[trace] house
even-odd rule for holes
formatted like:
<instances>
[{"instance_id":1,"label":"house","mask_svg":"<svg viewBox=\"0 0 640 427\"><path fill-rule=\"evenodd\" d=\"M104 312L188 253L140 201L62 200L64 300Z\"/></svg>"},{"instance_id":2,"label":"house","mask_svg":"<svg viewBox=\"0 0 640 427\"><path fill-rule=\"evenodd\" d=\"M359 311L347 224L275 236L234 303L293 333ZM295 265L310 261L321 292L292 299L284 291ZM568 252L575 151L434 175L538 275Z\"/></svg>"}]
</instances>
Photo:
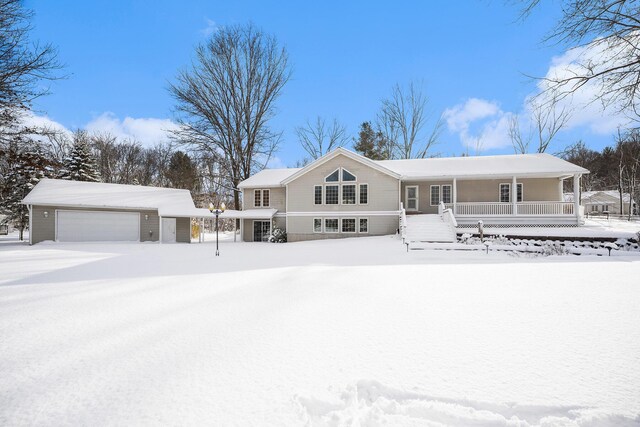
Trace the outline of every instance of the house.
<instances>
[{"instance_id":1,"label":"house","mask_svg":"<svg viewBox=\"0 0 640 427\"><path fill-rule=\"evenodd\" d=\"M623 211L620 210L620 193L616 190L603 190L601 191L584 191L580 193L580 203L583 207L586 215L607 213L615 215L628 215L630 206L632 210L632 215L638 215L637 207L635 202L627 192L622 194ZM573 202L574 197L574 193L565 193L564 197L565 201Z\"/></svg>"},{"instance_id":2,"label":"house","mask_svg":"<svg viewBox=\"0 0 640 427\"><path fill-rule=\"evenodd\" d=\"M0 215L0 235L7 235L12 231L10 226L11 224L7 215Z\"/></svg>"},{"instance_id":3,"label":"house","mask_svg":"<svg viewBox=\"0 0 640 427\"><path fill-rule=\"evenodd\" d=\"M47 240L63 242L110 241L160 241L164 243L191 241L191 218L202 218L212 216L207 209L197 209L188 190L129 185L49 179L42 179L22 201L29 208L29 243L33 244Z\"/></svg>"},{"instance_id":4,"label":"house","mask_svg":"<svg viewBox=\"0 0 640 427\"><path fill-rule=\"evenodd\" d=\"M403 215L439 215L444 207L450 209L460 227L475 227L478 220L483 220L486 226L541 226L546 225L577 226L583 221L578 203L563 201L563 180L572 179L574 188L578 192L581 176L590 171L548 154L534 154L374 161L342 148L338 148L302 168L266 169L241 182L244 210L241 217L241 233L243 241L265 241L274 226L287 230L289 241L392 234L399 228L399 218Z\"/></svg>"}]
</instances>

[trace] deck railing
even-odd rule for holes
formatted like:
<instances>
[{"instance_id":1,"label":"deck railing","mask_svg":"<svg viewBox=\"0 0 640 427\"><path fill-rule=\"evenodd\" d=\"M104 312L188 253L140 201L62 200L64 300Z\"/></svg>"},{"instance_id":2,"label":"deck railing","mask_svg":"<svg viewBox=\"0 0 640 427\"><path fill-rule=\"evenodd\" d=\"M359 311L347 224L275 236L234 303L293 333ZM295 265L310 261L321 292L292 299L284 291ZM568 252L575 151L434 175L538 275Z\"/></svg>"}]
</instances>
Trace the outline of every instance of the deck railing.
<instances>
[{"instance_id":1,"label":"deck railing","mask_svg":"<svg viewBox=\"0 0 640 427\"><path fill-rule=\"evenodd\" d=\"M513 203L489 202L470 202L457 203L455 208L456 212L455 216L502 216L525 215L531 216L564 215L574 215L574 206L573 202L549 202L541 201L539 202L518 202L515 206L515 212ZM453 204L446 204L446 208L453 208Z\"/></svg>"}]
</instances>

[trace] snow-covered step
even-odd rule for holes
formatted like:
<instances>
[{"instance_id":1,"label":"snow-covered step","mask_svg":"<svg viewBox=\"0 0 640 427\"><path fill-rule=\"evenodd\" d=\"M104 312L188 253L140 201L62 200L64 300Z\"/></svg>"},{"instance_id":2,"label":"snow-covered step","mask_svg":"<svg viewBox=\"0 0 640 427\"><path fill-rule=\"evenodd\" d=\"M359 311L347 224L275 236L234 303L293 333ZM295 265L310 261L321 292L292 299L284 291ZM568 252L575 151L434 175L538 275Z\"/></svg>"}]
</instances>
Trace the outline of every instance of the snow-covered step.
<instances>
[{"instance_id":1,"label":"snow-covered step","mask_svg":"<svg viewBox=\"0 0 640 427\"><path fill-rule=\"evenodd\" d=\"M444 221L440 215L412 215L407 216L406 237L406 241L411 242L436 242L451 243L456 241L456 234L455 230L450 223Z\"/></svg>"}]
</instances>

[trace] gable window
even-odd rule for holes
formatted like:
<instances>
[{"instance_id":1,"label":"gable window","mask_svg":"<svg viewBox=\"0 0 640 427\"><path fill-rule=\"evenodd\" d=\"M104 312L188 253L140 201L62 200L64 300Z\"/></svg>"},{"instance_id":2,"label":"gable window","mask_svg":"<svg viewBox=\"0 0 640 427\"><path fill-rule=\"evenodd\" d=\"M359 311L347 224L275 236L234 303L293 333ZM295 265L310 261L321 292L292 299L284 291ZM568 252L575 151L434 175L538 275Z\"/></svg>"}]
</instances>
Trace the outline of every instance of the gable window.
<instances>
[{"instance_id":1,"label":"gable window","mask_svg":"<svg viewBox=\"0 0 640 427\"><path fill-rule=\"evenodd\" d=\"M260 190L254 190L254 207L260 207L262 206L261 202L262 198L261 197L262 191Z\"/></svg>"},{"instance_id":2,"label":"gable window","mask_svg":"<svg viewBox=\"0 0 640 427\"><path fill-rule=\"evenodd\" d=\"M314 218L313 221L313 229L314 233L321 233L322 231L322 219L320 218Z\"/></svg>"},{"instance_id":3,"label":"gable window","mask_svg":"<svg viewBox=\"0 0 640 427\"><path fill-rule=\"evenodd\" d=\"M337 185L327 185L325 188L325 204L330 205L337 205L339 200L338 195L338 190L339 186Z\"/></svg>"},{"instance_id":4,"label":"gable window","mask_svg":"<svg viewBox=\"0 0 640 427\"><path fill-rule=\"evenodd\" d=\"M346 182L356 181L356 176L352 174L348 171L346 169L342 169L342 181L348 181Z\"/></svg>"},{"instance_id":5,"label":"gable window","mask_svg":"<svg viewBox=\"0 0 640 427\"><path fill-rule=\"evenodd\" d=\"M355 184L351 184L347 185L346 184L342 186L342 204L355 204L356 202L356 186Z\"/></svg>"},{"instance_id":6,"label":"gable window","mask_svg":"<svg viewBox=\"0 0 640 427\"><path fill-rule=\"evenodd\" d=\"M499 189L500 195L500 202L506 203L511 202L511 194L510 190L512 184L504 183L500 185ZM517 202L523 202L523 183L517 183L517 192L516 196L517 198Z\"/></svg>"},{"instance_id":7,"label":"gable window","mask_svg":"<svg viewBox=\"0 0 640 427\"><path fill-rule=\"evenodd\" d=\"M328 218L326 219L325 220L325 232L328 233L338 233L339 229L338 224L338 219L336 218Z\"/></svg>"},{"instance_id":8,"label":"gable window","mask_svg":"<svg viewBox=\"0 0 640 427\"><path fill-rule=\"evenodd\" d=\"M359 221L359 232L362 233L368 233L368 218L360 218Z\"/></svg>"},{"instance_id":9,"label":"gable window","mask_svg":"<svg viewBox=\"0 0 640 427\"><path fill-rule=\"evenodd\" d=\"M430 204L431 206L435 206L439 204L440 200L440 186L436 185L431 185L430 188Z\"/></svg>"},{"instance_id":10,"label":"gable window","mask_svg":"<svg viewBox=\"0 0 640 427\"><path fill-rule=\"evenodd\" d=\"M342 232L345 233L355 233L356 231L356 219L354 218L343 218L342 221Z\"/></svg>"},{"instance_id":11,"label":"gable window","mask_svg":"<svg viewBox=\"0 0 640 427\"><path fill-rule=\"evenodd\" d=\"M322 203L322 186L320 185L316 185L314 188L314 204L317 205L321 205Z\"/></svg>"},{"instance_id":12,"label":"gable window","mask_svg":"<svg viewBox=\"0 0 640 427\"><path fill-rule=\"evenodd\" d=\"M446 204L448 204L452 203L452 186L450 185L442 185L441 190L442 196L441 201Z\"/></svg>"},{"instance_id":13,"label":"gable window","mask_svg":"<svg viewBox=\"0 0 640 427\"><path fill-rule=\"evenodd\" d=\"M337 169L325 178L325 182L337 182L339 181L339 177L340 169Z\"/></svg>"},{"instance_id":14,"label":"gable window","mask_svg":"<svg viewBox=\"0 0 640 427\"><path fill-rule=\"evenodd\" d=\"M368 204L368 184L360 184L359 187L359 203L362 204Z\"/></svg>"}]
</instances>

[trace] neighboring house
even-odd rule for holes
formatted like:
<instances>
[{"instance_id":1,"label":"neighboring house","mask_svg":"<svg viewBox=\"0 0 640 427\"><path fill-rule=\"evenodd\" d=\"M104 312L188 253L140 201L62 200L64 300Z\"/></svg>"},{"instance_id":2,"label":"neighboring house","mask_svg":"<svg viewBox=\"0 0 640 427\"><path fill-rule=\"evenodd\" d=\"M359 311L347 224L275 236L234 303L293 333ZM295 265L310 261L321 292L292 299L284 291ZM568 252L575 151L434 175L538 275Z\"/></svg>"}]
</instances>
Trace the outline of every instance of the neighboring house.
<instances>
[{"instance_id":1,"label":"neighboring house","mask_svg":"<svg viewBox=\"0 0 640 427\"><path fill-rule=\"evenodd\" d=\"M478 220L483 220L486 225L520 226L525 225L554 225L575 226L580 224L582 219L578 203L564 202L562 190L564 179L572 179L575 190L579 189L580 177L590 171L548 154L537 154L373 161L343 148L338 148L302 168L280 169L266 169L241 182L244 210L237 217L241 218L241 234L244 241L265 241L271 232L272 226L286 229L289 241L372 235L394 234L399 226L399 218L403 209L409 214L438 214L441 202L452 211L459 226L476 226Z\"/></svg>"},{"instance_id":2,"label":"neighboring house","mask_svg":"<svg viewBox=\"0 0 640 427\"><path fill-rule=\"evenodd\" d=\"M73 242L98 241L160 241L164 243L191 241L191 218L202 218L211 216L208 210L195 208L189 191L185 190L129 185L49 179L42 179L24 199L22 203L27 205L30 213L29 234L30 244L46 241Z\"/></svg>"},{"instance_id":3,"label":"neighboring house","mask_svg":"<svg viewBox=\"0 0 640 427\"><path fill-rule=\"evenodd\" d=\"M11 225L7 215L0 215L0 235L8 235L10 231L11 233L10 225Z\"/></svg>"},{"instance_id":4,"label":"neighboring house","mask_svg":"<svg viewBox=\"0 0 640 427\"><path fill-rule=\"evenodd\" d=\"M620 193L616 190L604 190L602 191L584 191L580 193L580 203L584 208L585 214L597 214L608 213L614 215L628 215L630 207L633 215L638 215L637 206L635 202L628 193L623 193L622 201L623 203L623 212L620 211ZM564 197L565 201L573 202L574 198L574 193L565 193Z\"/></svg>"}]
</instances>

